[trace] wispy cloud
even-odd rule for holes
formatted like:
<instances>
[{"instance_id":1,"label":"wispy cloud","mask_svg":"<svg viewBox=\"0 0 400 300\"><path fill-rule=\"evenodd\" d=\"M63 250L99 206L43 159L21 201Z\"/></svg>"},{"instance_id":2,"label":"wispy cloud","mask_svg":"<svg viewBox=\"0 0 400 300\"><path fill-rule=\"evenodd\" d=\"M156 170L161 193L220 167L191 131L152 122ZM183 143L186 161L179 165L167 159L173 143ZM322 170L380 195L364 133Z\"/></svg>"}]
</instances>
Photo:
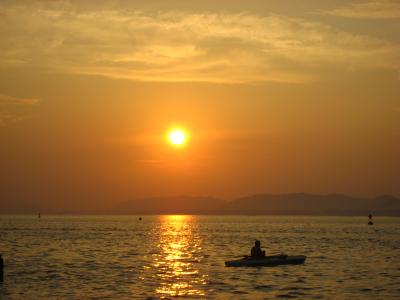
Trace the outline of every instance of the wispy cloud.
<instances>
[{"instance_id":1,"label":"wispy cloud","mask_svg":"<svg viewBox=\"0 0 400 300\"><path fill-rule=\"evenodd\" d=\"M28 119L32 116L28 115L20 115L18 114L0 110L0 126L5 126L17 123L26 119Z\"/></svg>"},{"instance_id":2,"label":"wispy cloud","mask_svg":"<svg viewBox=\"0 0 400 300\"><path fill-rule=\"evenodd\" d=\"M16 4L0 4L2 39L0 43L1 54L0 63L5 68L26 66L42 68L54 71L97 75L143 81L196 81L238 83L265 81L292 82L306 82L313 79L319 71L327 68L358 69L383 68L392 69L400 67L399 55L400 45L379 39L344 32L323 24L302 19L278 15L261 16L248 13L194 13L174 11L147 12L136 10L78 10L67 2L48 2L30 2L26 5Z\"/></svg>"},{"instance_id":3,"label":"wispy cloud","mask_svg":"<svg viewBox=\"0 0 400 300\"><path fill-rule=\"evenodd\" d=\"M158 164L163 163L163 160L155 159L140 159L142 160L137 160L138 163L149 164Z\"/></svg>"},{"instance_id":4,"label":"wispy cloud","mask_svg":"<svg viewBox=\"0 0 400 300\"><path fill-rule=\"evenodd\" d=\"M358 3L352 3L346 6L329 11L323 13L336 16L349 18L366 19L395 19L400 18L400 1L382 0L380 1L369 1Z\"/></svg>"},{"instance_id":5,"label":"wispy cloud","mask_svg":"<svg viewBox=\"0 0 400 300\"><path fill-rule=\"evenodd\" d=\"M30 114L21 109L25 106L30 106L35 104L39 102L39 99L35 98L28 98L11 96L3 94L0 94L0 126L10 125L11 124L16 123L25 119L30 118Z\"/></svg>"},{"instance_id":6,"label":"wispy cloud","mask_svg":"<svg viewBox=\"0 0 400 300\"><path fill-rule=\"evenodd\" d=\"M30 105L35 104L40 101L38 100L40 99L32 98L25 98L15 97L3 94L0 94L0 105Z\"/></svg>"}]
</instances>

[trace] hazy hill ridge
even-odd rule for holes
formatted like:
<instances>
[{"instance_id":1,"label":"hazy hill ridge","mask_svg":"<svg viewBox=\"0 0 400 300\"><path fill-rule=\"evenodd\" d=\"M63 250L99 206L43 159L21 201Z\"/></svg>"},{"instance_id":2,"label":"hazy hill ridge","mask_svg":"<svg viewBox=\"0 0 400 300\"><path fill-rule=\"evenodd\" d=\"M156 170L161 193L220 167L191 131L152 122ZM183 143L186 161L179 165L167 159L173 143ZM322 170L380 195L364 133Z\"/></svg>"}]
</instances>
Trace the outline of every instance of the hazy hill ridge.
<instances>
[{"instance_id":1,"label":"hazy hill ridge","mask_svg":"<svg viewBox=\"0 0 400 300\"><path fill-rule=\"evenodd\" d=\"M261 215L265 214L290 215L365 215L369 213L380 215L389 215L400 216L400 199L393 196L387 195L371 198L360 198L337 194L320 195L300 193L292 194L263 194L240 198L230 201L226 201L211 197L194 197L188 196L170 197L150 198L123 202L116 207L116 211L120 213L161 214L185 213L190 214L249 214Z\"/></svg>"}]
</instances>

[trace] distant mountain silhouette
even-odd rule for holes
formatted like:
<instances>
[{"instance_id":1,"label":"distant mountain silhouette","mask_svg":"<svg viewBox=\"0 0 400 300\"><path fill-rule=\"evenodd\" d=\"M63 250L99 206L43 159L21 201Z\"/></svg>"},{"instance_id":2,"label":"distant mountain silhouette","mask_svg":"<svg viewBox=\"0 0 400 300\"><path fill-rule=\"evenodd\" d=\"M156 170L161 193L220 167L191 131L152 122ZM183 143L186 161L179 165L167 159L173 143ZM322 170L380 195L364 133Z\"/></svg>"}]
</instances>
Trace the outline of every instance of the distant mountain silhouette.
<instances>
[{"instance_id":1,"label":"distant mountain silhouette","mask_svg":"<svg viewBox=\"0 0 400 300\"><path fill-rule=\"evenodd\" d=\"M275 195L271 194L257 195L237 199L232 201L227 204L226 211L231 213L240 212L244 214L251 214L306 215L366 215L370 212L381 215L400 215L400 199L387 195L374 198L359 198L338 194L319 195L300 193L294 194L281 194Z\"/></svg>"},{"instance_id":2,"label":"distant mountain silhouette","mask_svg":"<svg viewBox=\"0 0 400 300\"><path fill-rule=\"evenodd\" d=\"M218 198L193 196L159 197L147 198L126 201L107 208L101 207L84 211L80 206L73 210L48 210L44 207L35 206L31 203L3 203L0 207L0 214L20 214L32 213L36 214L40 211L45 214L138 214L202 214L209 215L213 214L230 215L360 215L367 216L370 212L373 215L400 216L400 199L390 195L385 195L373 198L354 197L338 194L331 194L323 195L299 193L291 194L262 194L239 198L231 201L226 201Z\"/></svg>"},{"instance_id":3,"label":"distant mountain silhouette","mask_svg":"<svg viewBox=\"0 0 400 300\"><path fill-rule=\"evenodd\" d=\"M389 195L380 196L375 198L360 198L337 194L320 195L300 193L292 194L263 194L240 198L228 202L223 200L211 197L198 197L188 196L170 197L150 198L123 202L116 207L116 212L120 213L151 214L234 214L257 215L367 215L371 212L374 215L383 215L400 216L400 199Z\"/></svg>"}]
</instances>

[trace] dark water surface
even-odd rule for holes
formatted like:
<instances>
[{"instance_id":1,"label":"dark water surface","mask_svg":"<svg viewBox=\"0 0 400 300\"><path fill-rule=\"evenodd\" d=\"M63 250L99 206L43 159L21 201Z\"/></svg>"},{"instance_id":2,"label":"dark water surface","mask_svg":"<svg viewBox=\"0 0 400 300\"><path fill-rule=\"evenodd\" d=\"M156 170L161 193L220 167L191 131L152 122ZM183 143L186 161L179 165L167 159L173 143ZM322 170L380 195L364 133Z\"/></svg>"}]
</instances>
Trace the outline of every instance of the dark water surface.
<instances>
[{"instance_id":1,"label":"dark water surface","mask_svg":"<svg viewBox=\"0 0 400 300\"><path fill-rule=\"evenodd\" d=\"M220 299L321 298L364 299L400 299L400 218L376 217L374 226L367 226L367 218L353 217L303 217L199 216L144 216L141 222L137 216L43 216L41 220L27 216L0 216L0 252L4 255L6 266L5 282L0 287L0 299L86 299L90 298L109 299L120 299L171 298L178 296L189 298ZM261 240L268 249L268 254L283 253L308 256L306 265L266 268L226 268L223 262L247 253L256 238Z\"/></svg>"}]
</instances>

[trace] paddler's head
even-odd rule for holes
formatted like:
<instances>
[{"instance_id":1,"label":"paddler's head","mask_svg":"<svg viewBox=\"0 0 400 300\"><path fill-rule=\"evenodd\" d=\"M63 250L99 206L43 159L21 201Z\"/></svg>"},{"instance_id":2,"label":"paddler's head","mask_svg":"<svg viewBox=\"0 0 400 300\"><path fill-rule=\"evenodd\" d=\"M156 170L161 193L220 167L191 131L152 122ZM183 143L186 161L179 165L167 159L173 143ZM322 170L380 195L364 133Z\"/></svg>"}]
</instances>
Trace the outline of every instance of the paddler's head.
<instances>
[{"instance_id":1,"label":"paddler's head","mask_svg":"<svg viewBox=\"0 0 400 300\"><path fill-rule=\"evenodd\" d=\"M262 246L261 245L260 241L258 240L255 241L255 246L258 247Z\"/></svg>"}]
</instances>

